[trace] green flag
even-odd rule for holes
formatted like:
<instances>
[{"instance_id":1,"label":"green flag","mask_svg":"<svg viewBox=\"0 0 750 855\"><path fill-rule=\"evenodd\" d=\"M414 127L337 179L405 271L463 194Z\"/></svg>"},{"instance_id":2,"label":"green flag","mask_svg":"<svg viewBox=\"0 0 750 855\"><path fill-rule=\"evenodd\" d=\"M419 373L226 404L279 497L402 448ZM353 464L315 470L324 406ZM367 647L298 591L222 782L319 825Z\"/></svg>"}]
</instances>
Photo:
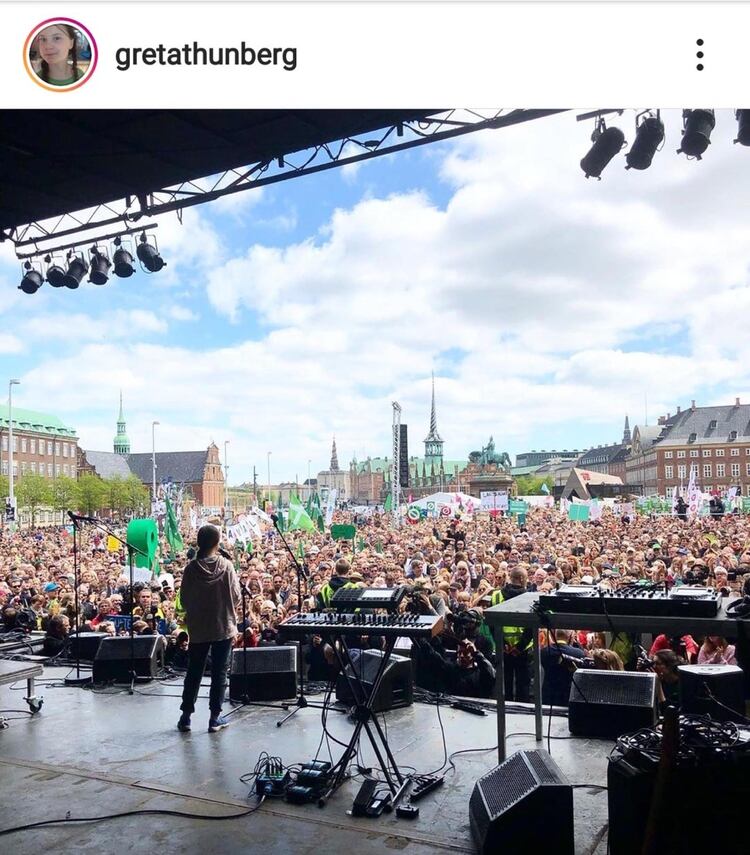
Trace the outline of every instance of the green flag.
<instances>
[{"instance_id":1,"label":"green flag","mask_svg":"<svg viewBox=\"0 0 750 855\"><path fill-rule=\"evenodd\" d=\"M315 525L295 493L290 496L289 507L288 530L297 530L314 531Z\"/></svg>"},{"instance_id":2,"label":"green flag","mask_svg":"<svg viewBox=\"0 0 750 855\"><path fill-rule=\"evenodd\" d=\"M246 552L251 555L253 554L254 549L253 545L252 540L248 539L246 546Z\"/></svg>"},{"instance_id":3,"label":"green flag","mask_svg":"<svg viewBox=\"0 0 750 855\"><path fill-rule=\"evenodd\" d=\"M297 548L297 556L300 561L304 563L305 557L304 546L302 541L299 541Z\"/></svg>"},{"instance_id":4,"label":"green flag","mask_svg":"<svg viewBox=\"0 0 750 855\"><path fill-rule=\"evenodd\" d=\"M285 520L283 512L280 506L277 506L277 520L276 524L279 531L283 533L288 528L285 524Z\"/></svg>"},{"instance_id":5,"label":"green flag","mask_svg":"<svg viewBox=\"0 0 750 855\"><path fill-rule=\"evenodd\" d=\"M183 540L180 534L174 510L168 497L165 497L166 511L165 530L165 536L170 546L170 551L173 553L182 550L184 546Z\"/></svg>"},{"instance_id":6,"label":"green flag","mask_svg":"<svg viewBox=\"0 0 750 855\"><path fill-rule=\"evenodd\" d=\"M384 510L386 513L391 512L392 508L392 495L390 492L385 499Z\"/></svg>"}]
</instances>

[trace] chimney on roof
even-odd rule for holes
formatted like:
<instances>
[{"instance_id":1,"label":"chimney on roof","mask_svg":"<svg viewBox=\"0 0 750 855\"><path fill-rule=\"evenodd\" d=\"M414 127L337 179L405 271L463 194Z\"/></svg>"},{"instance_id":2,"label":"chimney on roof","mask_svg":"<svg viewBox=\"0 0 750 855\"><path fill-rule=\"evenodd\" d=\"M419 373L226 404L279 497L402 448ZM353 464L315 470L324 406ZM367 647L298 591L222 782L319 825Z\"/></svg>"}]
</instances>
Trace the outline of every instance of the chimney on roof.
<instances>
[{"instance_id":1,"label":"chimney on roof","mask_svg":"<svg viewBox=\"0 0 750 855\"><path fill-rule=\"evenodd\" d=\"M658 425L662 425L662 426L666 424L667 417L663 416L659 416L657 421Z\"/></svg>"},{"instance_id":2,"label":"chimney on roof","mask_svg":"<svg viewBox=\"0 0 750 855\"><path fill-rule=\"evenodd\" d=\"M679 415L681 412L681 407L679 404L677 407L676 413Z\"/></svg>"},{"instance_id":3,"label":"chimney on roof","mask_svg":"<svg viewBox=\"0 0 750 855\"><path fill-rule=\"evenodd\" d=\"M735 402L735 406L738 407L740 406L740 398L738 397L736 397Z\"/></svg>"},{"instance_id":4,"label":"chimney on roof","mask_svg":"<svg viewBox=\"0 0 750 855\"><path fill-rule=\"evenodd\" d=\"M693 410L693 412L696 408L696 404L695 400L692 400L691 403L691 410Z\"/></svg>"}]
</instances>

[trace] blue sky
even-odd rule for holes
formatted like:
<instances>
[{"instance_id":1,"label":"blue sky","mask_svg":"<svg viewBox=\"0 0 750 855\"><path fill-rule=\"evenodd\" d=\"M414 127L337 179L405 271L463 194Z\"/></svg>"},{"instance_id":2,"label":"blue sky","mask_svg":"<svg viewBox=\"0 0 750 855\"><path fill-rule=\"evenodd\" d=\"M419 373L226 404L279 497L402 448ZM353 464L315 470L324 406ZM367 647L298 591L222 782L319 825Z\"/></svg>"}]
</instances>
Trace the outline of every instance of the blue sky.
<instances>
[{"instance_id":1,"label":"blue sky","mask_svg":"<svg viewBox=\"0 0 750 855\"><path fill-rule=\"evenodd\" d=\"M20 406L53 412L79 431L83 448L111 449L120 387L134 452L150 450L151 420L159 420L157 446L166 449L194 449L229 440L230 482L247 480L255 464L265 480L267 452L271 451L273 482L327 467L332 436L336 434L340 461L388 451L392 399L402 403L412 453L421 453L429 421L430 373L436 374L438 420L447 458L460 459L494 435L497 448L514 454L533 448L579 448L618 440L626 412L632 425L643 422L646 395L650 421L695 398L700 405L750 399L745 321L750 302L746 279L750 233L745 214L750 182L749 152L731 144L735 124L729 110L718 114L714 143L700 164L678 156L679 113L665 113L668 141L646 173L625 172L621 158L610 165L602 182L585 181L578 166L591 130L567 114L518 127L483 133L279 184L187 211L182 226L173 216L161 219L156 238L169 266L159 274L58 291L46 285L33 297L17 291L20 269L7 245L0 248L0 355L4 376L22 379L13 396ZM632 141L633 113L620 122Z\"/></svg>"}]
</instances>

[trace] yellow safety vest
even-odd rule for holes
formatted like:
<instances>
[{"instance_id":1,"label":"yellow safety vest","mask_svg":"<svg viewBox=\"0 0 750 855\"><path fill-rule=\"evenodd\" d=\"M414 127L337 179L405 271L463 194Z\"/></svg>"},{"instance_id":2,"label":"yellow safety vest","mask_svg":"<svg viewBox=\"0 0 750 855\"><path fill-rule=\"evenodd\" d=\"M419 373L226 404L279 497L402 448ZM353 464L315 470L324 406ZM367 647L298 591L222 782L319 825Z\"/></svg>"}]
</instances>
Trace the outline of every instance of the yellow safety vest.
<instances>
[{"instance_id":1,"label":"yellow safety vest","mask_svg":"<svg viewBox=\"0 0 750 855\"><path fill-rule=\"evenodd\" d=\"M320 591L319 594L322 599L324 604L324 608L330 608L332 599L335 592L344 588L355 588L359 586L352 582L348 582L334 590L329 581L323 586Z\"/></svg>"},{"instance_id":2,"label":"yellow safety vest","mask_svg":"<svg viewBox=\"0 0 750 855\"><path fill-rule=\"evenodd\" d=\"M523 627L503 626L504 642L511 646L516 646L520 643L524 629ZM505 601L501 589L496 589L491 596L491 606L495 606ZM525 649L530 649L533 645L533 641L530 641Z\"/></svg>"}]
</instances>

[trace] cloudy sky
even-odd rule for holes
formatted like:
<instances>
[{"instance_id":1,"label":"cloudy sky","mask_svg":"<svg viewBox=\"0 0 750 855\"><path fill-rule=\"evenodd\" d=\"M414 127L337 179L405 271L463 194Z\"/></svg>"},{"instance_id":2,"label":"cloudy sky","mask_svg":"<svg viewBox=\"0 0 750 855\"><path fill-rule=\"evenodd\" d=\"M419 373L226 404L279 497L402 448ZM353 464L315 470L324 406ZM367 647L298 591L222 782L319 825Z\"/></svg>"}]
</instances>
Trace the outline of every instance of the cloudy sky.
<instances>
[{"instance_id":1,"label":"cloudy sky","mask_svg":"<svg viewBox=\"0 0 750 855\"><path fill-rule=\"evenodd\" d=\"M3 377L20 377L13 402L55 414L78 430L83 448L111 450L121 388L133 451L150 451L153 419L157 419L157 448L194 450L229 439L230 482L250 480L254 464L263 483L270 450L272 481L306 476L328 466L332 434L336 435L340 462L388 453L392 400L401 402L412 454L421 454L429 423L430 373L435 371L439 426L448 459L462 459L493 435L499 451L584 447L619 440L626 412L632 424L643 423L647 398L649 422L680 405L750 401L750 361L748 265L750 257L750 151L732 143L736 126L731 112L718 113L713 145L700 163L678 156L680 113L666 112L667 143L646 172L625 171L622 155L610 164L601 182L586 181L577 163L588 148L591 129L570 113L507 129L485 132L246 193L186 212L183 226L173 217L163 219L156 234L168 266L163 272L76 290L43 288L33 297L18 292L19 267L7 245L0 247L0 357ZM634 112L618 122L632 142Z\"/></svg>"}]
</instances>

